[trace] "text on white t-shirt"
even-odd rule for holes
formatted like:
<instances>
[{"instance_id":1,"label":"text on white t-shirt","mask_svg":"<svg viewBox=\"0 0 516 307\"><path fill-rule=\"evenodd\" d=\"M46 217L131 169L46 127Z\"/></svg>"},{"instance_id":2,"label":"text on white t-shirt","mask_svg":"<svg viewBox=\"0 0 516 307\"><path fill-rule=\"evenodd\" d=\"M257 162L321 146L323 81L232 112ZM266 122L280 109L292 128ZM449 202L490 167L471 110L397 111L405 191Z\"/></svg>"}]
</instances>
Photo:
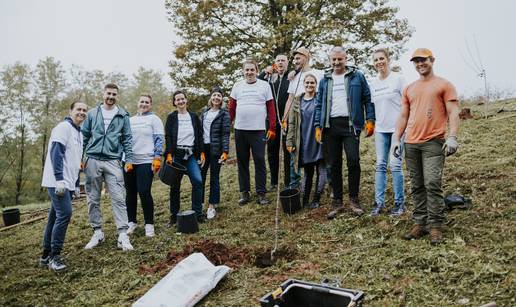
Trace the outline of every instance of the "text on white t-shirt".
<instances>
[{"instance_id":1,"label":"text on white t-shirt","mask_svg":"<svg viewBox=\"0 0 516 307\"><path fill-rule=\"evenodd\" d=\"M189 113L182 114L178 112L178 127L177 146L193 146L194 144L195 136L191 117Z\"/></svg>"}]
</instances>

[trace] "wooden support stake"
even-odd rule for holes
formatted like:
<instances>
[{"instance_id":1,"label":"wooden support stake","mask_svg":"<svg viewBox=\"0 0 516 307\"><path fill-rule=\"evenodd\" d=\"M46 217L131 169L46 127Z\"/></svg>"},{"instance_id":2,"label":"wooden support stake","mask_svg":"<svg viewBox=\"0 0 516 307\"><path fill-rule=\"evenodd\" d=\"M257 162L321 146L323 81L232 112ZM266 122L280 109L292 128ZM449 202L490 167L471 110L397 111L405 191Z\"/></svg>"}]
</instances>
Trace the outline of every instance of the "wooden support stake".
<instances>
[{"instance_id":1,"label":"wooden support stake","mask_svg":"<svg viewBox=\"0 0 516 307\"><path fill-rule=\"evenodd\" d=\"M8 230L20 225L24 225L29 224L36 221L43 219L47 217L47 215L43 215L36 217L16 224L1 228L0 227L0 232Z\"/></svg>"}]
</instances>

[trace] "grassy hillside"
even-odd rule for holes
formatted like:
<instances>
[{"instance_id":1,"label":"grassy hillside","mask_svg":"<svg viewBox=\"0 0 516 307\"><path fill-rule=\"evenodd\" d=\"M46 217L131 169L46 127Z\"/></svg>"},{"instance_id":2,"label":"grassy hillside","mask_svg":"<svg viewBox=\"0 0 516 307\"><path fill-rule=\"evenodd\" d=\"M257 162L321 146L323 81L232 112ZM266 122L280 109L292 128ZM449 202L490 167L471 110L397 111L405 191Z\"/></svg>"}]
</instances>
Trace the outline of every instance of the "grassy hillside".
<instances>
[{"instance_id":1,"label":"grassy hillside","mask_svg":"<svg viewBox=\"0 0 516 307\"><path fill-rule=\"evenodd\" d=\"M181 253L186 245L193 246L205 239L224 244L229 250L244 254L242 261L202 302L202 306L255 306L260 297L275 288L288 277L318 282L325 277L341 280L342 287L364 290L367 306L451 306L464 304L476 306L495 300L500 306L516 306L515 257L516 169L515 100L492 105L489 118L482 118L483 106L471 106L475 118L462 121L459 138L461 145L457 154L447 159L444 177L445 194L457 192L473 199L474 208L469 211L452 211L447 218L444 244L434 247L425 240L406 242L399 237L412 226L408 214L397 220L384 216L379 218L343 216L330 222L325 217L330 208L327 196L323 199L324 206L314 211L304 211L291 217L281 215L280 246L284 252L276 264L268 268L259 268L254 265L254 256L273 245L275 203L264 208L254 204L238 207L238 189L236 165L225 165L222 172L222 206L216 219L200 226L200 232L194 235L180 235L165 226L168 220L168 188L155 181L154 190L156 206L156 238L147 239L141 226L131 238L136 251L127 253L117 250L115 228L110 207L105 199L103 205L107 241L94 250L83 250L92 233L87 220L87 207L84 200L77 202L65 243L64 256L69 268L67 272L56 274L37 267L44 220L0 233L1 260L0 265L0 305L129 305L151 288L169 270L164 261L170 251ZM361 138L362 165L361 198L368 211L373 203L374 185L374 140ZM182 196L182 209L190 208L189 184L185 178ZM387 197L393 199L390 188ZM144 273L150 269L157 272ZM506 112L496 113L503 108Z\"/></svg>"}]
</instances>

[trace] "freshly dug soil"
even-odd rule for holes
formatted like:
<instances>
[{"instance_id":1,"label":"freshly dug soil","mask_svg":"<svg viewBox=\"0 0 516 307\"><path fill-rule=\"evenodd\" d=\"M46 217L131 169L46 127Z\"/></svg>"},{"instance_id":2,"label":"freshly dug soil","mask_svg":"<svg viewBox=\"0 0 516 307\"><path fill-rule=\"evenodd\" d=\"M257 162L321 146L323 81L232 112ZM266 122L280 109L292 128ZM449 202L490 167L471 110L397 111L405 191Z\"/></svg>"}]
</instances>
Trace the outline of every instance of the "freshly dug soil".
<instances>
[{"instance_id":1,"label":"freshly dug soil","mask_svg":"<svg viewBox=\"0 0 516 307\"><path fill-rule=\"evenodd\" d=\"M277 260L282 259L289 261L293 260L297 254L295 250L291 248L288 247L284 248L278 248L271 259L271 249L263 250L259 250L255 255L255 266L259 268L265 268L274 265Z\"/></svg>"},{"instance_id":2,"label":"freshly dug soil","mask_svg":"<svg viewBox=\"0 0 516 307\"><path fill-rule=\"evenodd\" d=\"M202 240L200 241L188 243L182 251L175 251L173 250L168 253L166 259L158 262L152 266L145 264L141 264L139 267L139 275L167 272L169 268L175 265L183 259L196 252L201 252L215 265L226 265L233 268L236 268L243 264L250 262L251 254L246 248L229 247L224 244L215 242L211 240Z\"/></svg>"}]
</instances>

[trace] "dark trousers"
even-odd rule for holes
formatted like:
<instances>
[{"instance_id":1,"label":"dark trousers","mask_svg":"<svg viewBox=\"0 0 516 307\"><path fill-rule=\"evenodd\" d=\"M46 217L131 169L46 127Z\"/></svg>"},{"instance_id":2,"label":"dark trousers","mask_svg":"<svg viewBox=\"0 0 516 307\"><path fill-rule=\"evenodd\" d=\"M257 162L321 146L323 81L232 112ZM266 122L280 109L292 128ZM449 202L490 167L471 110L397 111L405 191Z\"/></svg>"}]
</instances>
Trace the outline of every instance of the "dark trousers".
<instances>
[{"instance_id":1,"label":"dark trousers","mask_svg":"<svg viewBox=\"0 0 516 307\"><path fill-rule=\"evenodd\" d=\"M276 127L276 139L267 141L267 155L269 167L270 175L271 185L278 185L279 172L280 150L280 141L281 125L278 124ZM283 154L284 181L285 187L289 186L290 182L290 153L286 149L286 138L287 137L283 136L282 144Z\"/></svg>"},{"instance_id":2,"label":"dark trousers","mask_svg":"<svg viewBox=\"0 0 516 307\"><path fill-rule=\"evenodd\" d=\"M266 192L266 178L265 155L265 130L241 130L235 129L235 143L238 166L239 188L240 192L250 192L250 175L249 171L250 153L252 153L255 169L255 186L257 194L262 194Z\"/></svg>"},{"instance_id":3,"label":"dark trousers","mask_svg":"<svg viewBox=\"0 0 516 307\"><path fill-rule=\"evenodd\" d=\"M63 246L66 233L72 214L72 206L71 202L72 196L72 192L67 191L63 196L57 196L55 193L55 188L48 188L48 193L51 200L51 205L48 217L48 221L44 232L43 245L43 249L51 255L59 255Z\"/></svg>"},{"instance_id":4,"label":"dark trousers","mask_svg":"<svg viewBox=\"0 0 516 307\"><path fill-rule=\"evenodd\" d=\"M202 178L200 168L195 158L192 154L187 160L178 159L173 161L180 163L185 166L187 170L186 173L190 180L192 187L191 193L192 193L191 197L192 209L196 214L198 216L202 215ZM176 216L179 211L180 207L180 190L181 182L183 175L181 175L181 179L179 180L179 184L171 186L169 195L170 199L170 211L172 216Z\"/></svg>"},{"instance_id":5,"label":"dark trousers","mask_svg":"<svg viewBox=\"0 0 516 307\"><path fill-rule=\"evenodd\" d=\"M326 129L324 134L325 138L324 142L326 143L329 161L331 168L331 180L334 198L342 200L343 196L342 161L342 153L343 147L346 157L348 172L348 183L349 195L352 199L358 197L359 193L360 176L361 172L359 153L359 132L355 133L354 129L349 126L349 122L347 117L330 118L330 128Z\"/></svg>"},{"instance_id":6,"label":"dark trousers","mask_svg":"<svg viewBox=\"0 0 516 307\"><path fill-rule=\"evenodd\" d=\"M324 190L327 180L326 166L323 160L319 161L305 164L302 166L303 168L304 175L302 187L303 195L303 200L308 200L312 189L314 173L316 173L315 192L314 194L320 196Z\"/></svg>"},{"instance_id":7,"label":"dark trousers","mask_svg":"<svg viewBox=\"0 0 516 307\"><path fill-rule=\"evenodd\" d=\"M221 165L218 161L221 157L218 155L211 155L210 144L204 144L204 151L206 156L206 160L204 165L201 169L202 181L202 199L204 202L205 196L205 184L207 176L208 168L210 171L210 183L209 204L220 204L220 188L219 177L220 173Z\"/></svg>"},{"instance_id":8,"label":"dark trousers","mask_svg":"<svg viewBox=\"0 0 516 307\"><path fill-rule=\"evenodd\" d=\"M150 162L145 164L135 164L132 172L124 172L124 179L126 191L126 205L128 218L128 222L137 223L137 198L139 194L144 217L145 224L154 224L154 205L151 190L153 179L153 173Z\"/></svg>"}]
</instances>

